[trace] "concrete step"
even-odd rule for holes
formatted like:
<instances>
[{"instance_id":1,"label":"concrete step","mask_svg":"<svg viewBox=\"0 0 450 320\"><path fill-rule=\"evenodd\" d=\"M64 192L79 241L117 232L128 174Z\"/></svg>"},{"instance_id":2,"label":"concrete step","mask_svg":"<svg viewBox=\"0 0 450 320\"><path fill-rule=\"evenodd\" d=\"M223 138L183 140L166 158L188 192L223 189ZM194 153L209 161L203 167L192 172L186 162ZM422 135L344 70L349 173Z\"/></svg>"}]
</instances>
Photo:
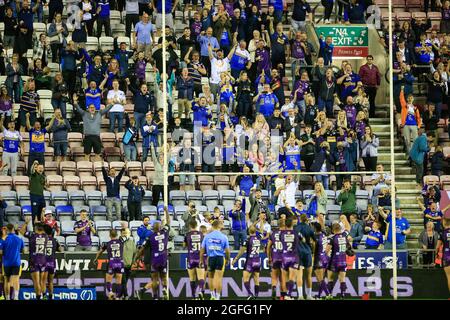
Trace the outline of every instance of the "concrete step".
<instances>
[{"instance_id":1,"label":"concrete step","mask_svg":"<svg viewBox=\"0 0 450 320\"><path fill-rule=\"evenodd\" d=\"M416 195L402 196L401 197L399 193L397 193L399 199L400 199L401 206L403 209L405 204L409 204L413 205L414 204L418 206L417 203Z\"/></svg>"},{"instance_id":2,"label":"concrete step","mask_svg":"<svg viewBox=\"0 0 450 320\"><path fill-rule=\"evenodd\" d=\"M396 184L397 190L403 190L407 189L408 190L415 189L416 187L416 185L415 180L404 181L400 181L396 180L395 182ZM414 176L413 179L415 178Z\"/></svg>"},{"instance_id":3,"label":"concrete step","mask_svg":"<svg viewBox=\"0 0 450 320\"><path fill-rule=\"evenodd\" d=\"M390 145L388 146L382 146L378 147L378 152L381 153L385 152L390 153L391 149ZM394 152L397 153L403 153L403 147L401 146L395 145L394 148Z\"/></svg>"},{"instance_id":4,"label":"concrete step","mask_svg":"<svg viewBox=\"0 0 450 320\"><path fill-rule=\"evenodd\" d=\"M386 152L387 153L382 152L384 153L379 153L378 157L378 161L390 161L391 159L391 154ZM394 159L397 160L407 160L406 155L403 153L394 153Z\"/></svg>"},{"instance_id":5,"label":"concrete step","mask_svg":"<svg viewBox=\"0 0 450 320\"><path fill-rule=\"evenodd\" d=\"M395 163L396 169L402 167L406 167L411 168L408 166L409 164L407 160L395 160ZM391 162L390 159L388 160L379 160L378 163L380 163L384 165L386 168L386 166L390 166Z\"/></svg>"}]
</instances>

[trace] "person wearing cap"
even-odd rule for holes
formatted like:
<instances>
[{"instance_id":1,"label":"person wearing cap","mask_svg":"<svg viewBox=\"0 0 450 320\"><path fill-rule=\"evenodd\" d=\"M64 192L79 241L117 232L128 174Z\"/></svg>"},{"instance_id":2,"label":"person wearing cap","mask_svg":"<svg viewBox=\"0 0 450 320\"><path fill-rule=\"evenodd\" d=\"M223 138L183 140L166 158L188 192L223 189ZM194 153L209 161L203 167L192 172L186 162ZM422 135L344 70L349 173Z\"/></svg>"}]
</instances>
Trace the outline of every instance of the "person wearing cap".
<instances>
[{"instance_id":1,"label":"person wearing cap","mask_svg":"<svg viewBox=\"0 0 450 320\"><path fill-rule=\"evenodd\" d=\"M59 236L60 234L60 229L57 221L53 215L52 211L50 210L46 210L46 208L42 208L41 215L41 221L44 225L48 225L54 232L55 236Z\"/></svg>"},{"instance_id":2,"label":"person wearing cap","mask_svg":"<svg viewBox=\"0 0 450 320\"><path fill-rule=\"evenodd\" d=\"M136 220L140 220L142 215L142 201L145 194L145 190L139 183L139 176L133 176L125 185L125 187L128 191L127 205L128 215L129 221Z\"/></svg>"}]
</instances>

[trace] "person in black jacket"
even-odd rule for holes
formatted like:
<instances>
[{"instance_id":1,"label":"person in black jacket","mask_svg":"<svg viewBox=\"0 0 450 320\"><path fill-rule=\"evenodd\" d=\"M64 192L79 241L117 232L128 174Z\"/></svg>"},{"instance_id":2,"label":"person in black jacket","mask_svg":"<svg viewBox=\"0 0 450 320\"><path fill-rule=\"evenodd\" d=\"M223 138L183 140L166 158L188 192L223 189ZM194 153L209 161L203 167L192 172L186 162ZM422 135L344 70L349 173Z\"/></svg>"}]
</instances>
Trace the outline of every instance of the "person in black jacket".
<instances>
[{"instance_id":1,"label":"person in black jacket","mask_svg":"<svg viewBox=\"0 0 450 320\"><path fill-rule=\"evenodd\" d=\"M306 171L311 171L311 167L314 161L315 157L315 140L313 135L312 134L312 126L308 124L305 124L305 133L300 136L301 144L301 158L304 162Z\"/></svg>"},{"instance_id":2,"label":"person in black jacket","mask_svg":"<svg viewBox=\"0 0 450 320\"><path fill-rule=\"evenodd\" d=\"M423 124L424 124L427 135L429 135L433 136L433 142L434 146L437 146L439 137L438 132L438 126L439 118L436 112L434 103L429 103L428 105L428 109L423 112L422 116Z\"/></svg>"},{"instance_id":3,"label":"person in black jacket","mask_svg":"<svg viewBox=\"0 0 450 320\"><path fill-rule=\"evenodd\" d=\"M127 161L137 161L137 148L136 144L139 138L139 127L136 126L135 118L131 119L127 113L125 113L125 132L122 139L124 154Z\"/></svg>"},{"instance_id":4,"label":"person in black jacket","mask_svg":"<svg viewBox=\"0 0 450 320\"><path fill-rule=\"evenodd\" d=\"M321 182L324 188L327 190L329 189L329 177L328 172L331 172L333 160L330 151L330 146L328 142L324 141L320 144L318 152L316 152L315 157L313 163L310 168L311 172L324 172L320 175L315 176L317 182Z\"/></svg>"},{"instance_id":5,"label":"person in black jacket","mask_svg":"<svg viewBox=\"0 0 450 320\"><path fill-rule=\"evenodd\" d=\"M431 158L431 174L434 175L438 176L442 175L443 171L444 156L442 147L441 146L437 146L433 155Z\"/></svg>"},{"instance_id":6,"label":"person in black jacket","mask_svg":"<svg viewBox=\"0 0 450 320\"><path fill-rule=\"evenodd\" d=\"M144 125L146 120L145 118L147 113L150 111L155 114L156 110L156 101L155 97L152 93L148 91L147 83L142 83L139 88L139 90L132 84L127 77L126 82L130 90L133 94L134 112L134 116L136 123L136 128L142 128Z\"/></svg>"},{"instance_id":7,"label":"person in black jacket","mask_svg":"<svg viewBox=\"0 0 450 320\"><path fill-rule=\"evenodd\" d=\"M288 137L290 133L293 130L297 139L299 139L301 132L301 126L302 118L299 112L298 112L293 108L292 108L288 110L288 115L285 119L283 128L287 135Z\"/></svg>"},{"instance_id":8,"label":"person in black jacket","mask_svg":"<svg viewBox=\"0 0 450 320\"><path fill-rule=\"evenodd\" d=\"M120 182L125 170L127 162L125 162L123 167L117 176L115 168L110 168L108 173L106 169L102 160L102 173L106 186L107 193L105 203L107 210L108 220L112 222L112 207L114 204L116 216L118 216L121 212L120 186Z\"/></svg>"},{"instance_id":9,"label":"person in black jacket","mask_svg":"<svg viewBox=\"0 0 450 320\"><path fill-rule=\"evenodd\" d=\"M125 188L129 191L128 195L127 204L128 215L129 221L136 220L141 220L142 212L142 201L145 194L145 189L139 184L139 180L138 176L134 176L125 184Z\"/></svg>"},{"instance_id":10,"label":"person in black jacket","mask_svg":"<svg viewBox=\"0 0 450 320\"><path fill-rule=\"evenodd\" d=\"M5 200L0 196L0 228L2 228L4 224L5 210L7 207L8 206Z\"/></svg>"},{"instance_id":11,"label":"person in black jacket","mask_svg":"<svg viewBox=\"0 0 450 320\"><path fill-rule=\"evenodd\" d=\"M440 71L434 71L431 77L426 79L428 83L428 87L427 102L435 105L436 113L438 118L442 117L441 116L441 110L443 101L445 96L446 86L439 72Z\"/></svg>"},{"instance_id":12,"label":"person in black jacket","mask_svg":"<svg viewBox=\"0 0 450 320\"><path fill-rule=\"evenodd\" d=\"M284 120L281 116L281 112L280 108L276 107L273 115L269 117L268 122L270 129L271 143L274 144L282 145L283 143L284 121Z\"/></svg>"}]
</instances>

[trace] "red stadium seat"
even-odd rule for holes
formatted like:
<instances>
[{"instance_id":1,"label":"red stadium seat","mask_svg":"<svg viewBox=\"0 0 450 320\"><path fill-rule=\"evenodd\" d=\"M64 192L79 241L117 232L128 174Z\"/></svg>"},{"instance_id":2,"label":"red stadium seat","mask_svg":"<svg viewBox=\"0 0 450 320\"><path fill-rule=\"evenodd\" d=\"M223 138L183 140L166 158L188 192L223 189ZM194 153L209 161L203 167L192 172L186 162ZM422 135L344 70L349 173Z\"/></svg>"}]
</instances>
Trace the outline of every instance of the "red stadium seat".
<instances>
[{"instance_id":1,"label":"red stadium seat","mask_svg":"<svg viewBox=\"0 0 450 320\"><path fill-rule=\"evenodd\" d=\"M75 147L82 147L83 137L82 133L76 132L69 132L68 135L68 139L69 145L71 149Z\"/></svg>"},{"instance_id":2,"label":"red stadium seat","mask_svg":"<svg viewBox=\"0 0 450 320\"><path fill-rule=\"evenodd\" d=\"M444 157L447 159L450 159L450 147L444 147L443 150Z\"/></svg>"},{"instance_id":3,"label":"red stadium seat","mask_svg":"<svg viewBox=\"0 0 450 320\"><path fill-rule=\"evenodd\" d=\"M94 173L95 176L102 175L102 167L105 167L108 171L109 167L109 163L107 162L101 163L103 162L98 161L93 163Z\"/></svg>"},{"instance_id":4,"label":"red stadium seat","mask_svg":"<svg viewBox=\"0 0 450 320\"><path fill-rule=\"evenodd\" d=\"M47 162L52 162L54 157L54 148L52 147L48 147L48 145L45 149L45 153L44 154L46 163Z\"/></svg>"},{"instance_id":5,"label":"red stadium seat","mask_svg":"<svg viewBox=\"0 0 450 320\"><path fill-rule=\"evenodd\" d=\"M28 191L29 189L29 177L27 176L14 176L13 179L13 184L16 191L16 192L23 191Z\"/></svg>"},{"instance_id":6,"label":"red stadium seat","mask_svg":"<svg viewBox=\"0 0 450 320\"><path fill-rule=\"evenodd\" d=\"M112 161L113 162L109 162L109 166L111 170L112 168L116 169L117 174L122 168L123 168L125 164L124 162L120 162Z\"/></svg>"},{"instance_id":7,"label":"red stadium seat","mask_svg":"<svg viewBox=\"0 0 450 320\"><path fill-rule=\"evenodd\" d=\"M60 172L60 173L62 176L69 175L75 175L77 171L76 164L74 161L64 161L60 162L60 168L59 166Z\"/></svg>"},{"instance_id":8,"label":"red stadium seat","mask_svg":"<svg viewBox=\"0 0 450 320\"><path fill-rule=\"evenodd\" d=\"M62 176L58 175L47 175L47 177L48 189L53 192L58 191L62 191L63 189L63 180Z\"/></svg>"},{"instance_id":9,"label":"red stadium seat","mask_svg":"<svg viewBox=\"0 0 450 320\"><path fill-rule=\"evenodd\" d=\"M215 189L219 191L220 190L229 190L230 188L230 177L228 176L214 176L214 179Z\"/></svg>"},{"instance_id":10,"label":"red stadium seat","mask_svg":"<svg viewBox=\"0 0 450 320\"><path fill-rule=\"evenodd\" d=\"M97 178L94 176L81 176L80 179L82 189L86 192L98 190L98 185Z\"/></svg>"},{"instance_id":11,"label":"red stadium seat","mask_svg":"<svg viewBox=\"0 0 450 320\"><path fill-rule=\"evenodd\" d=\"M147 188L149 187L148 180L146 176L141 176L143 175L139 176L139 184L146 189Z\"/></svg>"},{"instance_id":12,"label":"red stadium seat","mask_svg":"<svg viewBox=\"0 0 450 320\"><path fill-rule=\"evenodd\" d=\"M412 18L417 19L425 19L427 18L427 14L424 12L413 12L412 14Z\"/></svg>"},{"instance_id":13,"label":"red stadium seat","mask_svg":"<svg viewBox=\"0 0 450 320\"><path fill-rule=\"evenodd\" d=\"M100 135L101 141L104 148L109 147L115 147L116 145L116 137L115 133L109 132L101 132Z\"/></svg>"},{"instance_id":14,"label":"red stadium seat","mask_svg":"<svg viewBox=\"0 0 450 320\"><path fill-rule=\"evenodd\" d=\"M71 191L80 190L80 177L71 175L63 175L63 180L65 188L65 190L69 192Z\"/></svg>"},{"instance_id":15,"label":"red stadium seat","mask_svg":"<svg viewBox=\"0 0 450 320\"><path fill-rule=\"evenodd\" d=\"M10 176L1 176L0 181L0 191L2 192L7 191L11 191L13 186L13 178Z\"/></svg>"},{"instance_id":16,"label":"red stadium seat","mask_svg":"<svg viewBox=\"0 0 450 320\"><path fill-rule=\"evenodd\" d=\"M82 147L73 147L75 148L71 148L71 152L73 161L78 162L78 161L82 161L85 159L84 148Z\"/></svg>"},{"instance_id":17,"label":"red stadium seat","mask_svg":"<svg viewBox=\"0 0 450 320\"><path fill-rule=\"evenodd\" d=\"M121 151L119 147L105 147L104 150L104 159L109 162L117 161L121 161L122 157Z\"/></svg>"},{"instance_id":18,"label":"red stadium seat","mask_svg":"<svg viewBox=\"0 0 450 320\"><path fill-rule=\"evenodd\" d=\"M130 177L135 176L141 176L142 174L142 166L141 162L135 161L129 161L131 162L127 162L127 171Z\"/></svg>"},{"instance_id":19,"label":"red stadium seat","mask_svg":"<svg viewBox=\"0 0 450 320\"><path fill-rule=\"evenodd\" d=\"M55 175L59 174L59 170L57 162L51 161L46 161L45 164L45 174L48 175Z\"/></svg>"},{"instance_id":20,"label":"red stadium seat","mask_svg":"<svg viewBox=\"0 0 450 320\"><path fill-rule=\"evenodd\" d=\"M411 19L411 13L409 12L398 12L397 11L396 16L399 21L410 21Z\"/></svg>"},{"instance_id":21,"label":"red stadium seat","mask_svg":"<svg viewBox=\"0 0 450 320\"><path fill-rule=\"evenodd\" d=\"M208 190L213 190L214 185L214 181L212 176L205 176L201 175L203 176L198 176L198 181L199 188L201 191Z\"/></svg>"},{"instance_id":22,"label":"red stadium seat","mask_svg":"<svg viewBox=\"0 0 450 320\"><path fill-rule=\"evenodd\" d=\"M448 190L446 191L450 190L450 175L442 175L440 178L441 186L443 190Z\"/></svg>"},{"instance_id":23,"label":"red stadium seat","mask_svg":"<svg viewBox=\"0 0 450 320\"><path fill-rule=\"evenodd\" d=\"M80 161L76 163L77 167L77 172L78 176L92 176L93 174L93 163L89 161Z\"/></svg>"}]
</instances>

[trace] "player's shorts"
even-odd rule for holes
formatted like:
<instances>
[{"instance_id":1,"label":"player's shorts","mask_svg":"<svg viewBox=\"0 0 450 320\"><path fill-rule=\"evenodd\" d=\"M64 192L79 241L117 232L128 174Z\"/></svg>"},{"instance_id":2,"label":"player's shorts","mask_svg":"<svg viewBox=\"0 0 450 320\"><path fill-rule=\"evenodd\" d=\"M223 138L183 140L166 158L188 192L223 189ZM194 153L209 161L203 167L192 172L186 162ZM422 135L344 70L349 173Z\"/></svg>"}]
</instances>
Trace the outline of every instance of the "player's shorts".
<instances>
[{"instance_id":1,"label":"player's shorts","mask_svg":"<svg viewBox=\"0 0 450 320\"><path fill-rule=\"evenodd\" d=\"M273 260L271 266L272 269L279 270L282 268L282 260L280 259L275 259L277 260Z\"/></svg>"},{"instance_id":2,"label":"player's shorts","mask_svg":"<svg viewBox=\"0 0 450 320\"><path fill-rule=\"evenodd\" d=\"M332 260L329 264L328 270L329 270L335 273L344 272L348 271L347 270L347 266L345 265L333 263Z\"/></svg>"},{"instance_id":3,"label":"player's shorts","mask_svg":"<svg viewBox=\"0 0 450 320\"><path fill-rule=\"evenodd\" d=\"M296 269L300 268L299 267L299 261L298 256L292 257L294 256L284 256L282 260L282 268L287 271L288 270L291 268Z\"/></svg>"},{"instance_id":4,"label":"player's shorts","mask_svg":"<svg viewBox=\"0 0 450 320\"><path fill-rule=\"evenodd\" d=\"M31 273L38 272L45 272L46 270L46 263L38 263L30 262L30 267L29 269Z\"/></svg>"},{"instance_id":5,"label":"player's shorts","mask_svg":"<svg viewBox=\"0 0 450 320\"><path fill-rule=\"evenodd\" d=\"M224 271L225 265L225 260L223 256L216 256L212 257L209 257L208 260L208 270L209 272L220 271Z\"/></svg>"},{"instance_id":6,"label":"player's shorts","mask_svg":"<svg viewBox=\"0 0 450 320\"><path fill-rule=\"evenodd\" d=\"M329 262L329 257L325 255L322 255L318 257L314 260L314 269L324 269L328 268Z\"/></svg>"},{"instance_id":7,"label":"player's shorts","mask_svg":"<svg viewBox=\"0 0 450 320\"><path fill-rule=\"evenodd\" d=\"M167 261L165 258L163 261L159 261L156 259L154 259L151 264L151 272L154 273L158 272L159 273L166 273L167 271Z\"/></svg>"},{"instance_id":8,"label":"player's shorts","mask_svg":"<svg viewBox=\"0 0 450 320\"><path fill-rule=\"evenodd\" d=\"M56 265L53 263L47 263L45 268L45 272L47 272L49 274L54 275L56 271Z\"/></svg>"},{"instance_id":9,"label":"player's shorts","mask_svg":"<svg viewBox=\"0 0 450 320\"><path fill-rule=\"evenodd\" d=\"M118 262L110 261L108 265L107 273L111 275L114 274L123 274L124 272L124 266L123 262Z\"/></svg>"},{"instance_id":10,"label":"player's shorts","mask_svg":"<svg viewBox=\"0 0 450 320\"><path fill-rule=\"evenodd\" d=\"M312 267L312 256L311 254L301 253L299 259L299 267L309 268Z\"/></svg>"},{"instance_id":11,"label":"player's shorts","mask_svg":"<svg viewBox=\"0 0 450 320\"><path fill-rule=\"evenodd\" d=\"M7 277L16 276L20 276L22 271L22 270L21 266L11 266L7 267L3 266L3 268L2 266L3 276Z\"/></svg>"},{"instance_id":12,"label":"player's shorts","mask_svg":"<svg viewBox=\"0 0 450 320\"><path fill-rule=\"evenodd\" d=\"M192 269L199 268L200 264L200 259L188 259L187 265L187 269Z\"/></svg>"},{"instance_id":13,"label":"player's shorts","mask_svg":"<svg viewBox=\"0 0 450 320\"><path fill-rule=\"evenodd\" d=\"M259 260L252 260L248 261L248 259L245 264L244 270L250 273L254 273L262 271L261 270L261 261Z\"/></svg>"}]
</instances>

